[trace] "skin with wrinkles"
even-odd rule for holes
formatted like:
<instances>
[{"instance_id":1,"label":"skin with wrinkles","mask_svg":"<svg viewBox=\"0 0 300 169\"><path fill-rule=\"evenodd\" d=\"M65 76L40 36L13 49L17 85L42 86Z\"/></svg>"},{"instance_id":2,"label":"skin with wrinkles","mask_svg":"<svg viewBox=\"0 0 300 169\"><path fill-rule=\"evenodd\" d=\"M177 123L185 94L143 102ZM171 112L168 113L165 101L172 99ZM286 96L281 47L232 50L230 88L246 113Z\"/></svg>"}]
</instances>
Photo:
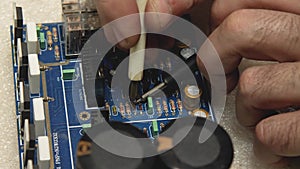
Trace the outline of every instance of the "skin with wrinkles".
<instances>
[{"instance_id":1,"label":"skin with wrinkles","mask_svg":"<svg viewBox=\"0 0 300 169\"><path fill-rule=\"evenodd\" d=\"M255 133L256 137L254 144L254 151L258 158L266 163L276 165L282 165L287 163L287 157L293 157L300 156L300 110L298 111L275 115L271 110L278 109L282 109L292 106L300 106L300 100L300 15L300 5L299 0L214 0L211 11L211 25L212 31L209 37L210 42L205 42L199 50L199 54L211 42L217 51L223 64L227 79L227 88L229 92L238 86L238 93L236 97L236 111L239 122L246 127L250 128ZM116 0L96 0L101 20L106 23L126 15L138 12L137 11L135 0L126 0L122 1ZM177 15L181 15L187 12L193 7L200 5L205 0L149 0L146 10L148 12L159 12ZM238 66L243 58L258 60L275 61L275 64L249 68L239 75ZM162 18L158 16L155 18L145 18L146 22L146 26L160 30L162 30L173 22L168 18ZM134 36L120 42L119 46L123 48L128 49L135 44L140 36ZM125 27L121 29L117 26L106 31L106 34L116 39L122 31L128 31ZM200 69L205 73L205 68L201 60L201 55L199 55L197 62ZM131 24L139 25L139 18L136 18ZM150 37L148 41L158 41ZM139 29L138 25L135 29Z\"/></svg>"}]
</instances>

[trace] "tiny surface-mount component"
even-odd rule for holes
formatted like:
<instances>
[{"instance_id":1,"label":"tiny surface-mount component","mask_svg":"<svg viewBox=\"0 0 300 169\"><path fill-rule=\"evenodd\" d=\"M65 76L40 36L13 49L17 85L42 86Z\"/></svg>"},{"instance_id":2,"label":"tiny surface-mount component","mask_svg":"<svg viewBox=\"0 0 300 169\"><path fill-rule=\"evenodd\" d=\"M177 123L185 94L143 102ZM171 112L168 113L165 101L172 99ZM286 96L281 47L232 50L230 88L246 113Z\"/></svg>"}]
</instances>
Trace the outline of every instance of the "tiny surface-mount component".
<instances>
[{"instance_id":1,"label":"tiny surface-mount component","mask_svg":"<svg viewBox=\"0 0 300 169\"><path fill-rule=\"evenodd\" d=\"M33 100L32 98L33 108L33 113L35 129L35 134L37 137L46 135L45 134L45 122L44 105L43 98L34 98Z\"/></svg>"},{"instance_id":2,"label":"tiny surface-mount component","mask_svg":"<svg viewBox=\"0 0 300 169\"><path fill-rule=\"evenodd\" d=\"M152 97L148 97L147 100L147 110L148 108L147 113L150 117L151 116L154 114L153 104L153 100Z\"/></svg>"},{"instance_id":3,"label":"tiny surface-mount component","mask_svg":"<svg viewBox=\"0 0 300 169\"><path fill-rule=\"evenodd\" d=\"M38 151L37 156L39 169L49 169L50 165L50 158L51 160L50 153L49 140L47 136L42 136L38 137Z\"/></svg>"},{"instance_id":4,"label":"tiny surface-mount component","mask_svg":"<svg viewBox=\"0 0 300 169\"><path fill-rule=\"evenodd\" d=\"M28 71L29 73L29 79L30 91L32 94L36 94L40 92L40 67L39 63L38 56L37 54L29 54L28 59L29 67Z\"/></svg>"},{"instance_id":5,"label":"tiny surface-mount component","mask_svg":"<svg viewBox=\"0 0 300 169\"><path fill-rule=\"evenodd\" d=\"M27 33L26 32L27 37L26 38L27 42L28 54L38 54L39 52L38 36L37 35L36 24L32 22L28 22L30 23L27 23L26 27Z\"/></svg>"},{"instance_id":6,"label":"tiny surface-mount component","mask_svg":"<svg viewBox=\"0 0 300 169\"><path fill-rule=\"evenodd\" d=\"M40 41L40 46L41 50L45 50L46 49L46 45L45 34L44 32L40 32L39 34L40 38L39 43Z\"/></svg>"},{"instance_id":7,"label":"tiny surface-mount component","mask_svg":"<svg viewBox=\"0 0 300 169\"><path fill-rule=\"evenodd\" d=\"M152 127L153 133L152 131L153 137L157 137L159 133L159 128L158 124L156 120L153 120L152 123Z\"/></svg>"},{"instance_id":8,"label":"tiny surface-mount component","mask_svg":"<svg viewBox=\"0 0 300 169\"><path fill-rule=\"evenodd\" d=\"M64 69L63 72L63 80L71 80L75 79L76 75L75 77L75 69Z\"/></svg>"}]
</instances>

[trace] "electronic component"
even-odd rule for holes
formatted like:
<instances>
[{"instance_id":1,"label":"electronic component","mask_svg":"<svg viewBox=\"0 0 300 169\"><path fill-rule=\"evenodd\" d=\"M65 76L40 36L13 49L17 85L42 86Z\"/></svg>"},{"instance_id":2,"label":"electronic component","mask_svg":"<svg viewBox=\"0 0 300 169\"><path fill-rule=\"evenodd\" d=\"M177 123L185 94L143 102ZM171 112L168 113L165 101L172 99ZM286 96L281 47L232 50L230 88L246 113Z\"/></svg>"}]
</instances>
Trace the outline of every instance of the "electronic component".
<instances>
[{"instance_id":1,"label":"electronic component","mask_svg":"<svg viewBox=\"0 0 300 169\"><path fill-rule=\"evenodd\" d=\"M36 94L40 92L40 68L39 64L38 55L36 54L29 54L28 59L29 67L28 71L29 75L29 81L30 91L32 94Z\"/></svg>"},{"instance_id":2,"label":"electronic component","mask_svg":"<svg viewBox=\"0 0 300 169\"><path fill-rule=\"evenodd\" d=\"M52 33L49 29L47 32L47 40L48 50L52 50L53 41L52 38Z\"/></svg>"},{"instance_id":3,"label":"electronic component","mask_svg":"<svg viewBox=\"0 0 300 169\"><path fill-rule=\"evenodd\" d=\"M24 87L24 82L20 81L19 84L19 109L20 111L24 111L25 98Z\"/></svg>"},{"instance_id":4,"label":"electronic component","mask_svg":"<svg viewBox=\"0 0 300 169\"><path fill-rule=\"evenodd\" d=\"M113 116L117 116L118 114L117 107L116 106L112 106L112 114Z\"/></svg>"},{"instance_id":5,"label":"electronic component","mask_svg":"<svg viewBox=\"0 0 300 169\"><path fill-rule=\"evenodd\" d=\"M197 108L200 106L198 106L200 102L200 97L202 92L199 88L198 86L194 85L187 85L184 90L184 104L185 108L189 109L187 110L192 110Z\"/></svg>"},{"instance_id":6,"label":"electronic component","mask_svg":"<svg viewBox=\"0 0 300 169\"><path fill-rule=\"evenodd\" d=\"M197 109L193 111L192 114L192 115L196 117L209 118L209 114L206 110L202 109Z\"/></svg>"},{"instance_id":7,"label":"electronic component","mask_svg":"<svg viewBox=\"0 0 300 169\"><path fill-rule=\"evenodd\" d=\"M28 160L26 169L34 169L33 165L34 167L33 162L32 160Z\"/></svg>"},{"instance_id":8,"label":"electronic component","mask_svg":"<svg viewBox=\"0 0 300 169\"><path fill-rule=\"evenodd\" d=\"M40 41L39 39L40 45L41 50L45 50L46 49L46 45L45 34L44 32L40 32L39 35L39 37Z\"/></svg>"},{"instance_id":9,"label":"electronic component","mask_svg":"<svg viewBox=\"0 0 300 169\"><path fill-rule=\"evenodd\" d=\"M131 53L113 47L103 56L99 49L89 57L76 59L78 54L89 55L86 51L86 46L95 46L89 44L88 38L100 27L98 15L92 0L63 0L65 22L59 23L44 23L34 24L20 28L21 34L20 38L16 44L17 49L13 51L13 67L17 107L16 113L18 120L20 162L23 168L56 168L73 169L86 166L91 169L94 157L100 151L100 160L97 155L97 169L102 167L115 168L114 165L120 162L122 167L135 169L156 168L167 169L163 160L159 166L160 157L156 156L152 158L140 159L125 158L105 152L87 138L86 132L93 130L100 134L102 130L101 125L108 123L116 130L134 137L149 138L144 140L150 143L150 147L156 146L162 133L168 129L175 120L199 114L204 117L203 112L208 112L206 117L210 120L215 121L214 115L210 108L209 97L210 89L205 87L206 81L197 68L194 55L187 60L180 54L181 48L175 45L169 51L185 62L193 74L197 83L200 93L198 106L194 109L188 110L184 104L185 93L180 93L179 85L190 85L194 82L186 81L175 82L176 77L185 76L181 69L175 70L176 61L167 56L157 62L154 69L144 70L141 81L132 81L130 87L135 86L128 92L121 83L112 84L113 77L121 76L121 82L130 80L128 76L128 71L119 71L118 67ZM38 53L32 53L35 41L31 41L31 45L27 44L29 35L26 35L34 30L37 36ZM11 26L11 43L14 48L15 29ZM48 138L44 147L39 138ZM118 140L117 144L122 146L122 140ZM181 46L184 48L192 46L192 41L189 46ZM86 160L92 157L92 161ZM98 63L101 57L102 62ZM138 148L138 144L133 148ZM141 101L136 102L137 98Z\"/></svg>"},{"instance_id":10,"label":"electronic component","mask_svg":"<svg viewBox=\"0 0 300 169\"><path fill-rule=\"evenodd\" d=\"M213 169L228 169L232 163L233 157L233 146L231 140L227 134L224 129L219 126L214 130L212 132L212 128L207 126L215 125L211 121L207 121L203 118L197 118L197 119L192 128L184 139L177 145L171 150L164 153L160 155L162 163L163 163L167 166L156 168L169 169L173 168L190 169L198 169L202 168ZM202 130L205 130L213 135L204 142L200 144L199 140L200 134ZM185 130L186 126L182 126L182 128L172 133L173 137L170 135L169 139L175 140L177 134ZM165 143L166 138L165 140L161 140L161 144ZM204 124L206 123L210 123L206 126Z\"/></svg>"},{"instance_id":11,"label":"electronic component","mask_svg":"<svg viewBox=\"0 0 300 169\"><path fill-rule=\"evenodd\" d=\"M153 116L154 114L153 104L153 100L152 97L148 97L147 100L147 109L148 109L147 113L149 116Z\"/></svg>"},{"instance_id":12,"label":"electronic component","mask_svg":"<svg viewBox=\"0 0 300 169\"><path fill-rule=\"evenodd\" d=\"M55 27L52 28L53 38L54 42L58 42L58 37L57 28Z\"/></svg>"},{"instance_id":13,"label":"electronic component","mask_svg":"<svg viewBox=\"0 0 300 169\"><path fill-rule=\"evenodd\" d=\"M76 154L77 158L76 160L78 165L83 169L117 169L121 168L132 169L152 169L155 161L156 157L140 158L135 158L120 156L105 150L95 142L86 134L85 134L79 142L77 146L77 150ZM115 130L127 136L132 138L131 141L136 145L134 149L141 149L141 145L137 138L145 138L148 136L141 132L136 128L128 124L118 122L114 122L110 124L114 127L110 129L101 125L96 126L93 128L89 129L88 133L91 132L96 133L98 138L108 139L104 133L109 133ZM126 151L131 151L131 148L128 146L121 147Z\"/></svg>"},{"instance_id":14,"label":"electronic component","mask_svg":"<svg viewBox=\"0 0 300 169\"><path fill-rule=\"evenodd\" d=\"M50 155L49 140L47 136L42 136L38 137L38 143L37 156L39 169L49 169L50 165Z\"/></svg>"},{"instance_id":15,"label":"electronic component","mask_svg":"<svg viewBox=\"0 0 300 169\"><path fill-rule=\"evenodd\" d=\"M24 123L23 140L24 144L23 142L24 146L24 157L26 157L26 152L29 148L30 138L29 121L29 119L25 119Z\"/></svg>"},{"instance_id":16,"label":"electronic component","mask_svg":"<svg viewBox=\"0 0 300 169\"><path fill-rule=\"evenodd\" d=\"M34 119L35 131L36 137L43 136L45 135L45 122L44 105L43 98L35 98L32 100L33 108L33 115Z\"/></svg>"},{"instance_id":17,"label":"electronic component","mask_svg":"<svg viewBox=\"0 0 300 169\"><path fill-rule=\"evenodd\" d=\"M23 37L22 39L23 33L23 15L22 8L20 7L16 7L16 3L14 3L13 6L14 6L13 10L14 10L13 14L14 20L14 42L15 50L16 52L17 42L19 38L20 38L23 43Z\"/></svg>"},{"instance_id":18,"label":"electronic component","mask_svg":"<svg viewBox=\"0 0 300 169\"><path fill-rule=\"evenodd\" d=\"M91 116L89 112L83 111L84 112L80 112L79 116L80 120L85 121L86 121L90 120Z\"/></svg>"},{"instance_id":19,"label":"electronic component","mask_svg":"<svg viewBox=\"0 0 300 169\"><path fill-rule=\"evenodd\" d=\"M54 49L55 55L55 57L57 61L60 60L60 51L58 45L55 45Z\"/></svg>"},{"instance_id":20,"label":"electronic component","mask_svg":"<svg viewBox=\"0 0 300 169\"><path fill-rule=\"evenodd\" d=\"M154 120L152 122L152 127L153 133L152 131L153 137L157 137L159 133L159 128L157 127L159 127L157 122L158 121Z\"/></svg>"},{"instance_id":21,"label":"electronic component","mask_svg":"<svg viewBox=\"0 0 300 169\"><path fill-rule=\"evenodd\" d=\"M37 32L36 28L36 24L32 22L28 22L30 23L27 23L26 30L27 30L26 37L27 42L28 54L38 54L39 52L39 46Z\"/></svg>"},{"instance_id":22,"label":"electronic component","mask_svg":"<svg viewBox=\"0 0 300 169\"><path fill-rule=\"evenodd\" d=\"M75 69L64 69L63 72L63 80L73 80L75 77Z\"/></svg>"},{"instance_id":23,"label":"electronic component","mask_svg":"<svg viewBox=\"0 0 300 169\"><path fill-rule=\"evenodd\" d=\"M197 53L197 51L198 50L194 49L188 47L186 48L181 49L180 53L181 55L182 56L186 59L188 59Z\"/></svg>"}]
</instances>

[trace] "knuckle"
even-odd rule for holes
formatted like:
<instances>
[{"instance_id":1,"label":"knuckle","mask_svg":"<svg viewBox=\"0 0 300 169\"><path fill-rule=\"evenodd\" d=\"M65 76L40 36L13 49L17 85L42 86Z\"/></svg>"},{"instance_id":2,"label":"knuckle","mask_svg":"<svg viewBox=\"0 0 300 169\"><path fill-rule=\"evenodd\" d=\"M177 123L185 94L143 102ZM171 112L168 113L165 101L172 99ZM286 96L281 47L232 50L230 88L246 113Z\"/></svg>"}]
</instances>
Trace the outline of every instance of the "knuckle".
<instances>
[{"instance_id":1,"label":"knuckle","mask_svg":"<svg viewBox=\"0 0 300 169\"><path fill-rule=\"evenodd\" d=\"M222 9L224 5L222 0L221 1L219 0L215 0L213 4L212 3L211 13L211 17L213 22L218 25L221 23L224 18L224 9Z\"/></svg>"},{"instance_id":2,"label":"knuckle","mask_svg":"<svg viewBox=\"0 0 300 169\"><path fill-rule=\"evenodd\" d=\"M232 13L226 18L221 26L221 28L225 30L230 33L231 32L235 34L245 34L245 32L250 25L248 19L247 20L244 18L249 18L249 15L251 15L251 10L246 9L243 9L235 11ZM217 12L216 10L215 12Z\"/></svg>"},{"instance_id":3,"label":"knuckle","mask_svg":"<svg viewBox=\"0 0 300 169\"><path fill-rule=\"evenodd\" d=\"M276 12L264 10L245 9L241 9L235 11L228 16L221 25L221 28L231 35L231 39L238 44L245 44L241 47L247 49L256 47L258 45L264 44L268 44L271 37L284 38L290 44L297 44L299 40L299 36L294 36L295 30L299 30L298 26L300 25L299 19L291 15L280 12ZM218 17L219 17L216 10L212 13Z\"/></svg>"},{"instance_id":4,"label":"knuckle","mask_svg":"<svg viewBox=\"0 0 300 169\"><path fill-rule=\"evenodd\" d=\"M238 86L239 95L243 98L246 99L251 99L253 98L255 93L258 89L259 85L260 73L260 68L258 67L252 67L247 69L241 74Z\"/></svg>"}]
</instances>

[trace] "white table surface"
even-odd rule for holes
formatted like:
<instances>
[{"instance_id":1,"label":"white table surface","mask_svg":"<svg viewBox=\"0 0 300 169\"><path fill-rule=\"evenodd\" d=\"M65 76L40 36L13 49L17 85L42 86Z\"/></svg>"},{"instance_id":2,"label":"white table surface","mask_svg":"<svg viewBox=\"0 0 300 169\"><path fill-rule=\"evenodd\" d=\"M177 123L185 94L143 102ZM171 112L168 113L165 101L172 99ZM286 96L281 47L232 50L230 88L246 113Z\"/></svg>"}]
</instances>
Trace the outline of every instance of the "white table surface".
<instances>
[{"instance_id":1,"label":"white table surface","mask_svg":"<svg viewBox=\"0 0 300 169\"><path fill-rule=\"evenodd\" d=\"M0 169L19 169L19 162L17 142L17 136L16 123L13 80L11 55L10 38L9 26L13 23L12 8L12 4L13 0L1 0L0 3L0 49L1 54L0 65L0 100L1 98L0 107ZM239 125L235 117L235 103L234 98L235 92L234 92L228 96L227 102L223 118L222 118L221 123L229 133L233 141L235 152L235 157L231 169L263 169L274 168L272 167L263 165L254 158L252 150L252 135L246 130ZM23 15L25 19L25 22L32 22L41 23L61 21L61 4L60 0L14 0L17 4L19 6L23 7ZM242 69L254 63L252 62L243 63ZM297 166L292 168L298 168Z\"/></svg>"}]
</instances>

